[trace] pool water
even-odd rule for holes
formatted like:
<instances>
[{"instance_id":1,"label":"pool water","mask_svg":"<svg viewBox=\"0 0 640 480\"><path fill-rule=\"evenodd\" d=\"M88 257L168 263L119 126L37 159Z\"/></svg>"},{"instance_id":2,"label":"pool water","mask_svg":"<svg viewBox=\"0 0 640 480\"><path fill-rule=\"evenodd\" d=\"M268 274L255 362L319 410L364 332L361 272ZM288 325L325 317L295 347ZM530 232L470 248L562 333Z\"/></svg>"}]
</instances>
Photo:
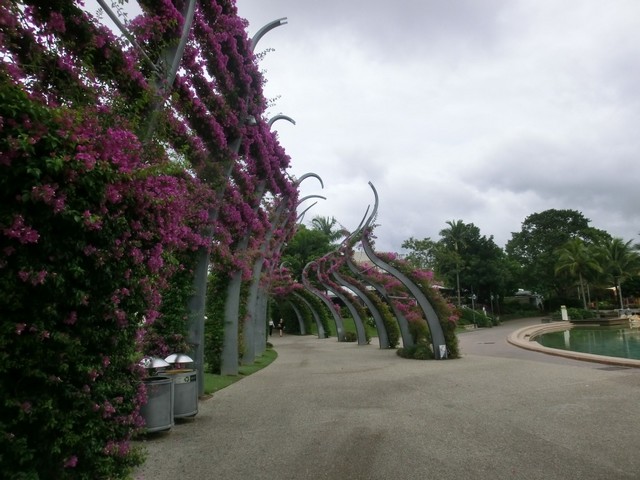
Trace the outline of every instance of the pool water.
<instances>
[{"instance_id":1,"label":"pool water","mask_svg":"<svg viewBox=\"0 0 640 480\"><path fill-rule=\"evenodd\" d=\"M606 327L599 326L589 327L584 326L560 331L545 333L534 338L537 342L546 347L571 351L616 357L640 360L640 329L636 328Z\"/></svg>"}]
</instances>

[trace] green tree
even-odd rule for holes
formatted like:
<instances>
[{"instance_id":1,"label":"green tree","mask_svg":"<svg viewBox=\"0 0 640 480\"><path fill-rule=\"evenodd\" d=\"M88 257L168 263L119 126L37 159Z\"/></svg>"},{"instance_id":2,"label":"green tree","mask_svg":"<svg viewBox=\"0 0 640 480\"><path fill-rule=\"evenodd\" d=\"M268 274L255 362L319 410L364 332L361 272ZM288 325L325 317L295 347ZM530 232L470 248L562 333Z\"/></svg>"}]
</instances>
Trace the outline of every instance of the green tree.
<instances>
[{"instance_id":1,"label":"green tree","mask_svg":"<svg viewBox=\"0 0 640 480\"><path fill-rule=\"evenodd\" d=\"M307 263L320 257L333 250L334 248L328 236L322 231L308 228L304 225L300 225L294 236L288 243L282 254L282 262L287 265L295 279L300 281L302 271Z\"/></svg>"},{"instance_id":2,"label":"green tree","mask_svg":"<svg viewBox=\"0 0 640 480\"><path fill-rule=\"evenodd\" d=\"M311 221L311 225L312 229L318 231L322 233L326 236L330 243L334 243L335 242L344 236L345 231L338 223L336 219L332 217L315 216Z\"/></svg>"},{"instance_id":3,"label":"green tree","mask_svg":"<svg viewBox=\"0 0 640 480\"><path fill-rule=\"evenodd\" d=\"M401 248L408 250L410 252L406 255L405 260L414 267L419 269L434 270L436 262L436 250L437 246L435 242L428 237L421 240L411 237L402 243Z\"/></svg>"},{"instance_id":4,"label":"green tree","mask_svg":"<svg viewBox=\"0 0 640 480\"><path fill-rule=\"evenodd\" d=\"M481 302L488 303L493 295L504 292L508 287L511 276L503 250L495 244L492 236L488 237L482 235L478 227L471 223L467 224L460 220L453 222L447 222L448 228L440 232L442 238L435 244L434 255L435 270L439 278L443 279L450 285L455 284L458 295L458 302L462 303L462 291L467 291L476 295Z\"/></svg>"},{"instance_id":5,"label":"green tree","mask_svg":"<svg viewBox=\"0 0 640 480\"><path fill-rule=\"evenodd\" d=\"M555 268L557 261L557 251L573 238L579 238L589 243L595 243L610 238L608 233L589 226L590 220L584 217L582 213L574 210L559 210L551 209L528 216L522 224L521 232L514 232L505 248L507 256L518 268L517 279L522 287L534 290L547 296L551 294L562 294L567 282L555 274Z\"/></svg>"},{"instance_id":6,"label":"green tree","mask_svg":"<svg viewBox=\"0 0 640 480\"><path fill-rule=\"evenodd\" d=\"M602 268L597 260L591 245L587 244L580 238L573 238L556 251L557 260L555 268L556 276L565 273L572 278L577 278L581 296L583 301L584 308L587 309L587 298L585 294L585 278L588 278L595 273L602 272Z\"/></svg>"},{"instance_id":7,"label":"green tree","mask_svg":"<svg viewBox=\"0 0 640 480\"><path fill-rule=\"evenodd\" d=\"M631 244L632 240L625 242L620 238L613 238L608 241L601 243L598 250L600 263L605 274L614 284L617 292L620 308L624 308L622 289L622 285L626 280L640 276L640 256Z\"/></svg>"},{"instance_id":8,"label":"green tree","mask_svg":"<svg viewBox=\"0 0 640 480\"><path fill-rule=\"evenodd\" d=\"M463 266L464 260L459 251L466 246L465 240L466 226L460 219L456 221L447 221L446 223L449 227L438 232L442 238L441 244L443 255L453 262L456 279L456 286L458 307L461 305L460 271Z\"/></svg>"}]
</instances>

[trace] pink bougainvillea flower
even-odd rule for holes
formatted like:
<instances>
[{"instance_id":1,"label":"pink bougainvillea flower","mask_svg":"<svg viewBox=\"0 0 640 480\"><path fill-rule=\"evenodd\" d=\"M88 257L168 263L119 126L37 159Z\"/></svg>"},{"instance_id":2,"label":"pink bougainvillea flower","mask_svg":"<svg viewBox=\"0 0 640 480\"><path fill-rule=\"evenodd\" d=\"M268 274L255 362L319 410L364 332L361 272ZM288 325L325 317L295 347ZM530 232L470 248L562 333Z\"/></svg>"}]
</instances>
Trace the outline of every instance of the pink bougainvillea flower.
<instances>
[{"instance_id":1,"label":"pink bougainvillea flower","mask_svg":"<svg viewBox=\"0 0 640 480\"><path fill-rule=\"evenodd\" d=\"M21 215L15 215L13 223L11 227L3 229L4 236L18 240L21 244L37 243L40 236L37 231L25 223L25 218Z\"/></svg>"}]
</instances>

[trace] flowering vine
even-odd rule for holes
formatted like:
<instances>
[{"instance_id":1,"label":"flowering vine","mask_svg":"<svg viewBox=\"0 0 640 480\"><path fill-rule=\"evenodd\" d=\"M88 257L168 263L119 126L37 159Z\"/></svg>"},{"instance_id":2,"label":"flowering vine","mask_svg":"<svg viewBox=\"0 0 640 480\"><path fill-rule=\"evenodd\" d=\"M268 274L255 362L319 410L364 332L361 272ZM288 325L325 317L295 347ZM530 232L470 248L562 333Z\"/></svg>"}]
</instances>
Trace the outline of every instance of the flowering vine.
<instances>
[{"instance_id":1,"label":"flowering vine","mask_svg":"<svg viewBox=\"0 0 640 480\"><path fill-rule=\"evenodd\" d=\"M146 397L137 361L143 353L161 354L186 347L185 322L196 249L211 249L217 268L249 270L269 227L270 199L296 191L285 173L289 160L262 118L266 104L262 91L262 79L246 33L246 22L238 17L233 0L199 1L186 51L174 85L164 84L167 65L155 61L177 44L183 24L183 0L140 1L144 13L127 24L138 44L132 46L90 15L81 1L1 0L0 5L0 231L1 339L0 385L6 396L0 414L4 420L0 434L7 445L2 460L3 472L65 478L119 478L142 459L128 441L144 425L138 409ZM253 232L246 257L234 253L234 235ZM251 193L262 183L269 195L260 201ZM245 121L256 117L259 126L251 132ZM240 138L248 139L241 153L234 148Z\"/></svg>"}]
</instances>

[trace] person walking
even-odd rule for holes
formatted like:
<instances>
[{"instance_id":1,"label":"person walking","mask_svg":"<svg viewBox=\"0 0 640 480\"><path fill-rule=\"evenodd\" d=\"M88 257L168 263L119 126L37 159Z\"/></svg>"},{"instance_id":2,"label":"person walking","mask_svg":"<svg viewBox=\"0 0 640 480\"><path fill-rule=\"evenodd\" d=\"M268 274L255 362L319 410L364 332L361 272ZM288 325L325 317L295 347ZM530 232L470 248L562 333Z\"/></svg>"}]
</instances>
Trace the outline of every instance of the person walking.
<instances>
[{"instance_id":1,"label":"person walking","mask_svg":"<svg viewBox=\"0 0 640 480\"><path fill-rule=\"evenodd\" d=\"M271 337L272 335L273 329L275 325L273 320L271 318L269 321L269 336Z\"/></svg>"},{"instance_id":2,"label":"person walking","mask_svg":"<svg viewBox=\"0 0 640 480\"><path fill-rule=\"evenodd\" d=\"M279 332L279 336L281 337L283 336L283 332L284 328L283 320L281 317L278 326Z\"/></svg>"}]
</instances>

